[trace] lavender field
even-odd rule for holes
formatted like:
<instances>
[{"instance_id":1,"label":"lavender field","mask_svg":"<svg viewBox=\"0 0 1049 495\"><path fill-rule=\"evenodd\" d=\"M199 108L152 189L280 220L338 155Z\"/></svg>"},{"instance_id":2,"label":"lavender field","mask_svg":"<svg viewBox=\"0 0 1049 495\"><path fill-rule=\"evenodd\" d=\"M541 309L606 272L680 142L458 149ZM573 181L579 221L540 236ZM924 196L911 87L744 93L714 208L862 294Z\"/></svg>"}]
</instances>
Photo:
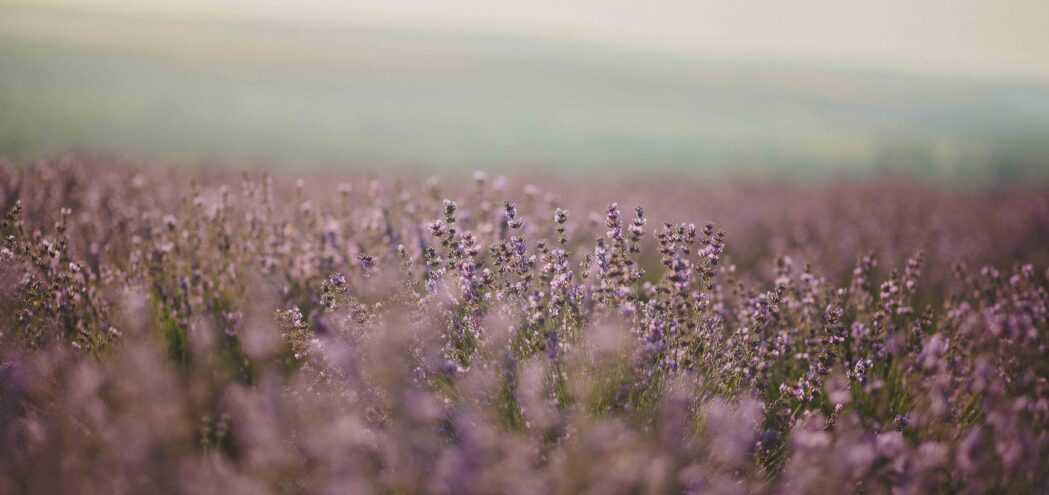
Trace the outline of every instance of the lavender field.
<instances>
[{"instance_id":1,"label":"lavender field","mask_svg":"<svg viewBox=\"0 0 1049 495\"><path fill-rule=\"evenodd\" d=\"M0 477L0 493L566 493L1045 493L1049 484L1049 188L1042 186L953 187L896 180L779 183L586 176L447 174L429 178L393 172L181 169L76 153L0 169Z\"/></svg>"}]
</instances>

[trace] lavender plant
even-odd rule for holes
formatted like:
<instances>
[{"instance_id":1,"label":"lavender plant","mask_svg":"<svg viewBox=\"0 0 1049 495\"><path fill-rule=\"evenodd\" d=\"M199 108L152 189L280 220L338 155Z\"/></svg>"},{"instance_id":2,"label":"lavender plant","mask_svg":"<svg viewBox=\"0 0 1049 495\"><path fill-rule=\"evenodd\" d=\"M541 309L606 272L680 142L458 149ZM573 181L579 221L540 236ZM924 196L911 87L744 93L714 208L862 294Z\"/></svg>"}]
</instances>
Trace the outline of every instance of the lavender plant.
<instances>
[{"instance_id":1,"label":"lavender plant","mask_svg":"<svg viewBox=\"0 0 1049 495\"><path fill-rule=\"evenodd\" d=\"M601 176L567 184L544 179L518 189L505 177L419 181L370 173L293 180L276 171L231 172L142 166L107 157L72 154L23 166L0 163L0 483L2 493L1044 493L1049 484L1049 251L1049 192L1042 188L954 191L894 182L802 185L662 183L652 179L627 186Z\"/></svg>"}]
</instances>

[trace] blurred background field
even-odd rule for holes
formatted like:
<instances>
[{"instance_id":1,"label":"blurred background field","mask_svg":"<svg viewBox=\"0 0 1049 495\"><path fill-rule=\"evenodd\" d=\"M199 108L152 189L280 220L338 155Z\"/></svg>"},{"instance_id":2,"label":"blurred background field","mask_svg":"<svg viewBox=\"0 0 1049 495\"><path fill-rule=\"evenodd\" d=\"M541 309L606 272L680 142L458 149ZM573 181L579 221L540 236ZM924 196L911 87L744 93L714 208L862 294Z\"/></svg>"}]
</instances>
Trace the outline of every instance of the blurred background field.
<instances>
[{"instance_id":1,"label":"blurred background field","mask_svg":"<svg viewBox=\"0 0 1049 495\"><path fill-rule=\"evenodd\" d=\"M276 8L270 16L219 15L202 8L128 8L129 2L55 2L0 3L0 155L25 161L71 147L117 151L186 163L207 159L287 165L414 167L443 170L546 168L572 172L619 171L784 177L899 174L950 182L1012 182L1049 179L1049 70L1020 58L1001 64L975 64L922 69L920 57L898 64L753 54L719 51L674 50L644 41L644 32L612 40L510 29L458 29L456 24L392 22L385 13L304 20ZM1020 48L1013 52L1037 56L1039 47Z\"/></svg>"}]
</instances>

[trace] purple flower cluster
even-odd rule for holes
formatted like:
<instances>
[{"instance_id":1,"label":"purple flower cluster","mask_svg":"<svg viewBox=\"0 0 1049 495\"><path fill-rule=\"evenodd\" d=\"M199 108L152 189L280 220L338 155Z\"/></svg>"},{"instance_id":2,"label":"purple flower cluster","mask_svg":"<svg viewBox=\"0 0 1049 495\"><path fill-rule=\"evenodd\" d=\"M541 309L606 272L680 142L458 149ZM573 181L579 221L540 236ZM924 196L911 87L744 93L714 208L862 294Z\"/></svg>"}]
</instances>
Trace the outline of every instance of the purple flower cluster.
<instances>
[{"instance_id":1,"label":"purple flower cluster","mask_svg":"<svg viewBox=\"0 0 1049 495\"><path fill-rule=\"evenodd\" d=\"M276 174L146 167L105 157L69 155L22 167L0 164L0 493L927 493L1039 493L1049 484L1049 193L1042 187L953 191L900 183L791 185L641 181L626 186L605 177L542 181L516 189L506 177L426 179L348 174L333 188L330 177L295 180ZM718 219L718 224L690 222L701 215Z\"/></svg>"}]
</instances>

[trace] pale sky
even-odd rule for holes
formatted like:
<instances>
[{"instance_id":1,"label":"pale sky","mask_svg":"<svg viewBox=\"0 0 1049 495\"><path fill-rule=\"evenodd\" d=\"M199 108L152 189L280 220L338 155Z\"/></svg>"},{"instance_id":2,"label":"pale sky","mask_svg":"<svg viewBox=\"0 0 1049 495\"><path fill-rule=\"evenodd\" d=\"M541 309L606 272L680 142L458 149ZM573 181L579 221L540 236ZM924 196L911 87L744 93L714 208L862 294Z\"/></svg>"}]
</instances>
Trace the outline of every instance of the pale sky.
<instances>
[{"instance_id":1,"label":"pale sky","mask_svg":"<svg viewBox=\"0 0 1049 495\"><path fill-rule=\"evenodd\" d=\"M727 1L679 0L208 0L0 0L0 5L15 3L178 17L248 19L307 24L320 22L348 26L569 39L649 50L708 56L757 58L836 64L913 72L999 78L1023 78L1049 81L1049 0L733 0Z\"/></svg>"}]
</instances>

